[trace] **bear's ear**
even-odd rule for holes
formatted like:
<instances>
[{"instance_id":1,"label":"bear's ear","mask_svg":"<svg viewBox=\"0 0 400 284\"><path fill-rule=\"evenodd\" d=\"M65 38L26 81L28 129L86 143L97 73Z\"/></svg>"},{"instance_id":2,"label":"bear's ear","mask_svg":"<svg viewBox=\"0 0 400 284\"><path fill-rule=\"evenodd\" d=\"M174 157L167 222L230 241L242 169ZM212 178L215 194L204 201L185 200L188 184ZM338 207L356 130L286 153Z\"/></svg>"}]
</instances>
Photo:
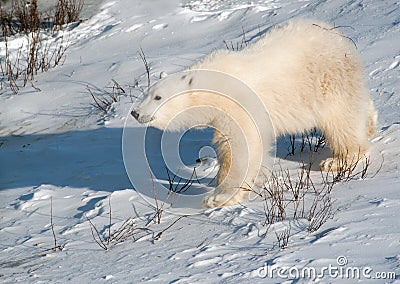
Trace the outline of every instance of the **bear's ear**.
<instances>
[{"instance_id":1,"label":"bear's ear","mask_svg":"<svg viewBox=\"0 0 400 284\"><path fill-rule=\"evenodd\" d=\"M159 75L160 79L166 78L168 76L167 72L163 71L159 73L161 74Z\"/></svg>"}]
</instances>

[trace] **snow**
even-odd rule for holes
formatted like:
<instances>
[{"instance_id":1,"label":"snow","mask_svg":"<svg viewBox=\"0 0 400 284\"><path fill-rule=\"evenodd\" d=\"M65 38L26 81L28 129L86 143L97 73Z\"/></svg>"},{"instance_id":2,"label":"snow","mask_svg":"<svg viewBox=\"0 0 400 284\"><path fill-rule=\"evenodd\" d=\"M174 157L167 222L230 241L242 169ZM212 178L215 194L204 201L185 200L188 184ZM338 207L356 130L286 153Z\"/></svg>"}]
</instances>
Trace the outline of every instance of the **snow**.
<instances>
[{"instance_id":1,"label":"snow","mask_svg":"<svg viewBox=\"0 0 400 284\"><path fill-rule=\"evenodd\" d=\"M64 64L36 76L34 84L41 92L28 85L15 95L5 87L0 93L0 282L5 283L137 283L141 282L168 283L310 283L308 278L260 277L265 266L269 269L314 267L318 270L329 266L371 269L372 277L377 272L395 272L398 279L400 268L400 174L399 170L400 154L400 64L400 7L398 2L389 0L322 1L244 0L149 1L105 0L100 4L90 2L94 14L66 34L70 42ZM364 180L353 180L335 185L332 192L334 215L316 232L308 233L306 220L287 220L273 224L266 235L265 216L262 202L256 201L247 204L209 210L178 219L179 215L163 212L160 225L150 222L155 210L135 191L125 171L122 150L122 135L126 117L147 82L144 66L137 51L142 48L150 65L152 82L158 81L160 72L174 73L183 69L214 49L225 48L223 41L241 42L244 29L247 40L254 40L272 26L296 17L320 19L342 27L341 31L354 40L365 64L367 83L379 115L378 131L372 140L370 176ZM201 131L185 137L185 158L204 158L199 170L212 175L218 168L209 146L209 131ZM111 205L111 232L115 231L127 221L135 230L136 241L131 238L119 243L111 241L106 252L92 238L89 218L103 237L107 237ZM126 91L105 115L95 108L86 86L99 95L113 85L112 79L116 80ZM279 139L277 144L281 167L296 169L299 161L284 158L288 139ZM278 248L276 235L289 227L290 231L289 243L284 249ZM371 283L399 283L399 280L371 279ZM53 251L54 243L52 229L62 250ZM315 280L324 283L336 281L325 273L324 278ZM143 126L135 123L132 128L135 133L143 133ZM136 168L148 180L147 168ZM340 266L337 261L343 255L348 264ZM23 40L17 38L13 44L17 49ZM354 283L355 279L339 279L345 283ZM377 175L373 175L384 161ZM154 131L154 138L161 133Z\"/></svg>"}]
</instances>

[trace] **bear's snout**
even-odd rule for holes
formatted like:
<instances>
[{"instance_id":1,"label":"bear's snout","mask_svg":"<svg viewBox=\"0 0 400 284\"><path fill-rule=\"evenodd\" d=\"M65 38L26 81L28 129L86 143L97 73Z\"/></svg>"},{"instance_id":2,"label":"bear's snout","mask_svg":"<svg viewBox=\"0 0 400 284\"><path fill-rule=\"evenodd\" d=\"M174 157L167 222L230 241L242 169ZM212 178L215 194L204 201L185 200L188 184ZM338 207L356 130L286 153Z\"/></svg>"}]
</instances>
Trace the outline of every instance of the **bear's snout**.
<instances>
[{"instance_id":1,"label":"bear's snout","mask_svg":"<svg viewBox=\"0 0 400 284\"><path fill-rule=\"evenodd\" d=\"M133 116L137 121L139 117L139 113L135 110L134 109L131 113L132 117Z\"/></svg>"},{"instance_id":2,"label":"bear's snout","mask_svg":"<svg viewBox=\"0 0 400 284\"><path fill-rule=\"evenodd\" d=\"M154 121L154 116L150 115L148 115L140 114L138 111L134 110L130 112L132 113L131 114L139 123L144 124L151 122L153 119Z\"/></svg>"}]
</instances>

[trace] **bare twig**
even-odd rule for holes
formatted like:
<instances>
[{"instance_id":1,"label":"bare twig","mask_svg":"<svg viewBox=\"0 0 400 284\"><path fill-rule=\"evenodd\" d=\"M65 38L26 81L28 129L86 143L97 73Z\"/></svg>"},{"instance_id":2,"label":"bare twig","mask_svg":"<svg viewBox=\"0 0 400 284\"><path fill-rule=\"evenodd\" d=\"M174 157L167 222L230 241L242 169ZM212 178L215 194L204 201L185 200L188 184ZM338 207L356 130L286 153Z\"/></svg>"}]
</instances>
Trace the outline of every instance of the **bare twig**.
<instances>
[{"instance_id":1,"label":"bare twig","mask_svg":"<svg viewBox=\"0 0 400 284\"><path fill-rule=\"evenodd\" d=\"M129 218L112 234L111 241L112 243L117 244L121 243L125 241L130 238L132 238L135 242L139 240L144 237L151 235L154 235L154 233L151 229L144 227L137 227L134 219L130 218Z\"/></svg>"},{"instance_id":2,"label":"bare twig","mask_svg":"<svg viewBox=\"0 0 400 284\"><path fill-rule=\"evenodd\" d=\"M325 196L319 201L315 201L310 211L308 231L310 232L314 232L318 230L329 218L333 217L332 206L332 202L330 196Z\"/></svg>"},{"instance_id":3,"label":"bare twig","mask_svg":"<svg viewBox=\"0 0 400 284\"><path fill-rule=\"evenodd\" d=\"M200 184L200 182L197 176L196 169L196 167L193 168L193 171L189 179L185 179L181 177L179 177L179 179L176 183L175 178L179 176L175 174L174 175L171 180L171 177L169 173L170 172L168 168L166 166L166 171L169 184L169 189L168 189L172 194L177 193L183 193L187 191L191 186L195 180Z\"/></svg>"},{"instance_id":4,"label":"bare twig","mask_svg":"<svg viewBox=\"0 0 400 284\"><path fill-rule=\"evenodd\" d=\"M98 231L96 227L89 218L88 218L85 213L85 216L89 223L92 235L92 236L95 241L102 249L107 250L108 250L107 244L104 241L102 237ZM97 235L97 237L95 236ZM95 234L96 232L96 235Z\"/></svg>"},{"instance_id":5,"label":"bare twig","mask_svg":"<svg viewBox=\"0 0 400 284\"><path fill-rule=\"evenodd\" d=\"M37 92L41 92L41 89L34 85L33 81L31 81L31 85L33 89L34 88Z\"/></svg>"},{"instance_id":6,"label":"bare twig","mask_svg":"<svg viewBox=\"0 0 400 284\"><path fill-rule=\"evenodd\" d=\"M155 203L156 206L154 215L149 221L146 225L146 228L152 221L156 220L156 221L159 225L161 222L161 218L163 210L164 203L160 206L158 201L157 196L154 179L154 177L149 164L147 163L148 168L152 183L152 188L153 196Z\"/></svg>"},{"instance_id":7,"label":"bare twig","mask_svg":"<svg viewBox=\"0 0 400 284\"><path fill-rule=\"evenodd\" d=\"M150 68L148 63L144 52L142 48L143 47L140 47L140 51L138 51L139 54L144 64L146 70L147 78L147 88L150 88L151 83L150 74Z\"/></svg>"},{"instance_id":8,"label":"bare twig","mask_svg":"<svg viewBox=\"0 0 400 284\"><path fill-rule=\"evenodd\" d=\"M339 28L350 28L354 30L354 28L350 26L335 26L331 28L328 29L328 28L321 27L321 26L317 24L313 24L313 25L318 27L324 30L332 32L349 40L353 43L356 49L358 48L354 40L350 37L344 35L338 32L335 32L333 31Z\"/></svg>"},{"instance_id":9,"label":"bare twig","mask_svg":"<svg viewBox=\"0 0 400 284\"><path fill-rule=\"evenodd\" d=\"M90 94L94 101L97 108L105 113L107 113L107 112L109 108L110 104L107 103L107 101L100 100L103 104L102 106L99 101L96 98L91 89L90 89L88 85L86 88Z\"/></svg>"},{"instance_id":10,"label":"bare twig","mask_svg":"<svg viewBox=\"0 0 400 284\"><path fill-rule=\"evenodd\" d=\"M164 232L166 231L174 225L180 220L183 218L187 217L187 215L183 215L179 217L173 222L168 226L158 233L154 238L154 240L159 240Z\"/></svg>"},{"instance_id":11,"label":"bare twig","mask_svg":"<svg viewBox=\"0 0 400 284\"><path fill-rule=\"evenodd\" d=\"M57 240L54 227L53 218L53 206L52 197L50 197L50 224L53 236L54 244L53 250L56 251L58 247L57 244Z\"/></svg>"},{"instance_id":12,"label":"bare twig","mask_svg":"<svg viewBox=\"0 0 400 284\"><path fill-rule=\"evenodd\" d=\"M111 229L112 219L112 215L111 198L111 194L108 199L109 211L109 220L108 233L107 244L109 244L111 239Z\"/></svg>"}]
</instances>

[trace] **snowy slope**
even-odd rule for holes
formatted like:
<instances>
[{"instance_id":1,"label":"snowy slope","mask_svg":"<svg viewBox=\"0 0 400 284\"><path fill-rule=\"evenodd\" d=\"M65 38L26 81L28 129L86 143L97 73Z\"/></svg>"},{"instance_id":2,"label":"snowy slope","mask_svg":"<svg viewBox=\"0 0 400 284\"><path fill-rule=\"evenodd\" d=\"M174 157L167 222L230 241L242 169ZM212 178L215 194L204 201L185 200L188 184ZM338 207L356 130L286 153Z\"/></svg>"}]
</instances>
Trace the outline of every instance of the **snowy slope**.
<instances>
[{"instance_id":1,"label":"snowy slope","mask_svg":"<svg viewBox=\"0 0 400 284\"><path fill-rule=\"evenodd\" d=\"M375 272L395 272L400 278L400 174L399 170L400 156L400 3L388 0L376 1L306 1L261 0L251 2L242 0L150 1L106 0L98 8L98 12L71 31L68 36L71 43L64 65L36 76L34 84L41 92L29 87L23 88L17 96L3 89L0 99L0 283L102 283L137 283L141 282L170 283L309 283L307 278L286 279L279 276L262 278L265 267L272 268L293 267L299 270L304 267L322 268L332 266L340 267L371 268L370 276L376 276ZM225 48L223 41L241 42L244 29L247 41L255 39L273 25L298 17L320 19L342 27L341 31L354 40L365 64L367 82L379 116L378 131L372 141L370 178L337 184L332 193L335 214L317 232L307 233L305 220L290 221L291 236L286 249L278 249L276 234L287 228L288 222L276 222L265 237L265 215L262 202L216 209L179 219L176 215L164 213L159 224L152 224L136 232L137 241L130 239L120 244L110 243L106 252L93 240L88 217L103 235L107 237L111 202L112 232L130 218L140 227L145 227L155 210L136 193L126 174L122 157L122 131L132 103L146 85L145 69L137 51L143 49L151 68L152 82L156 81L161 70L170 73L182 70L215 48ZM113 78L127 91L105 116L94 107L87 86L97 93L103 93L112 83ZM356 280L340 279L326 275L319 282L326 283L336 282L353 283ZM53 252L54 241L51 225L51 217L60 250ZM283 155L281 163L285 167L297 166L298 162L286 160ZM397 280L371 279L371 283L393 283ZM341 266L336 262L341 255L347 258L347 265ZM282 138L277 148L284 152L287 146ZM383 161L382 167L376 176L371 178ZM162 232L158 241L153 237ZM143 126L134 125L139 131Z\"/></svg>"}]
</instances>

